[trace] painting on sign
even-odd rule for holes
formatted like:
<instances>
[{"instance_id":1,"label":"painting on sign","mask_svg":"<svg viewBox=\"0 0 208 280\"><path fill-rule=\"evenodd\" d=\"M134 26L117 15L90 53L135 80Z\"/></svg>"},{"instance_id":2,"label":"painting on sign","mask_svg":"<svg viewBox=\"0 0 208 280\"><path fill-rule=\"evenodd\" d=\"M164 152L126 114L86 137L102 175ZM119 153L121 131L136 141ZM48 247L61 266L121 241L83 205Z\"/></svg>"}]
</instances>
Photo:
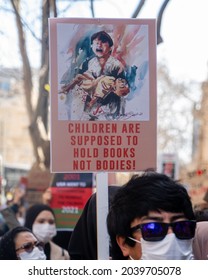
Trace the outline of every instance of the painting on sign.
<instances>
[{"instance_id":1,"label":"painting on sign","mask_svg":"<svg viewBox=\"0 0 208 280\"><path fill-rule=\"evenodd\" d=\"M148 25L144 24L140 25L136 24L127 25L115 24L100 24L102 25L88 24L84 25L75 23L57 23L57 39L59 43L57 47L58 63L58 93L59 111L58 116L59 120L149 120L149 72Z\"/></svg>"}]
</instances>

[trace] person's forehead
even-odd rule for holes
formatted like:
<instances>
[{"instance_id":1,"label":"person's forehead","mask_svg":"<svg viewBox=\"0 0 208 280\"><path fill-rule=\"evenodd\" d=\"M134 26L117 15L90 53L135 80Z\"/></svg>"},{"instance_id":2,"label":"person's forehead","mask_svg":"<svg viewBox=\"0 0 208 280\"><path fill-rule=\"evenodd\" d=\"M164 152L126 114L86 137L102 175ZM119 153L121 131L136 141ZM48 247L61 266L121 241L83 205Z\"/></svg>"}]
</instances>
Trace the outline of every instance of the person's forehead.
<instances>
[{"instance_id":1,"label":"person's forehead","mask_svg":"<svg viewBox=\"0 0 208 280\"><path fill-rule=\"evenodd\" d=\"M170 219L180 216L184 216L184 213L182 212L171 212L160 210L158 211L149 211L147 217L160 217L166 219L166 218ZM145 218L144 216L143 218Z\"/></svg>"},{"instance_id":2,"label":"person's forehead","mask_svg":"<svg viewBox=\"0 0 208 280\"><path fill-rule=\"evenodd\" d=\"M109 44L109 41L107 39L99 37L96 38L92 41L94 42L98 42L99 41L100 42Z\"/></svg>"},{"instance_id":3,"label":"person's forehead","mask_svg":"<svg viewBox=\"0 0 208 280\"><path fill-rule=\"evenodd\" d=\"M51 211L47 210L42 210L44 211L41 211L38 215L35 220L40 219L54 219L54 217Z\"/></svg>"},{"instance_id":4,"label":"person's forehead","mask_svg":"<svg viewBox=\"0 0 208 280\"><path fill-rule=\"evenodd\" d=\"M15 239L15 243L16 247L20 247L21 246L25 243L29 242L33 242L37 241L36 237L30 232L24 231L26 232L22 232L18 233Z\"/></svg>"}]
</instances>

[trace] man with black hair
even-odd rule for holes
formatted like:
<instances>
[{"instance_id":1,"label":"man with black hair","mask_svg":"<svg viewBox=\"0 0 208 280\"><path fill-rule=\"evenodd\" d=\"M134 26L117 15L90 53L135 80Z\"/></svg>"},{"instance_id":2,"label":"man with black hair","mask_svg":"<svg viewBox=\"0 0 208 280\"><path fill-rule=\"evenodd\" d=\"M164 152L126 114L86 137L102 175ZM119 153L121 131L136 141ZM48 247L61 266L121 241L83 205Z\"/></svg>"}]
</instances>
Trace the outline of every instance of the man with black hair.
<instances>
[{"instance_id":1,"label":"man with black hair","mask_svg":"<svg viewBox=\"0 0 208 280\"><path fill-rule=\"evenodd\" d=\"M195 232L196 223L191 201L189 196L184 186L165 175L154 172L146 172L142 175L135 175L120 189L116 193L111 204L107 219L107 224L108 232L110 236L112 259L131 259L156 260L161 259L178 260L193 259L192 246L192 242Z\"/></svg>"}]
</instances>

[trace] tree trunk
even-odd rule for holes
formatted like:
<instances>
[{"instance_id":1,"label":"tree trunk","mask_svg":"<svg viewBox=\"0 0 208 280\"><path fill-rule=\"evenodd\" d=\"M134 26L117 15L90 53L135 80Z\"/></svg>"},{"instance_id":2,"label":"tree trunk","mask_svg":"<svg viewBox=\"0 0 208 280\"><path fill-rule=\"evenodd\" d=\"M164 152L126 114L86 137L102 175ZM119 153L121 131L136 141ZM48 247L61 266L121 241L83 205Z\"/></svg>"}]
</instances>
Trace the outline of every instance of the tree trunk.
<instances>
[{"instance_id":1,"label":"tree trunk","mask_svg":"<svg viewBox=\"0 0 208 280\"><path fill-rule=\"evenodd\" d=\"M28 56L25 39L24 25L21 19L20 10L20 0L10 0L15 14L17 26L19 41L19 47L22 60L23 74L23 79L24 87L23 87L26 103L27 110L30 123L29 130L34 149L34 152L37 164L44 165L45 168L49 168L50 162L50 147L48 135L48 100L49 98L48 93L45 89L45 85L48 84L49 74L49 57L48 34L48 19L50 16L50 2L56 16L56 5L55 1L43 0L42 5L42 41L41 62L41 66L39 72L39 77L38 100L37 104L35 108L33 108L32 100L31 96L32 96L33 85L32 80L32 70Z\"/></svg>"}]
</instances>

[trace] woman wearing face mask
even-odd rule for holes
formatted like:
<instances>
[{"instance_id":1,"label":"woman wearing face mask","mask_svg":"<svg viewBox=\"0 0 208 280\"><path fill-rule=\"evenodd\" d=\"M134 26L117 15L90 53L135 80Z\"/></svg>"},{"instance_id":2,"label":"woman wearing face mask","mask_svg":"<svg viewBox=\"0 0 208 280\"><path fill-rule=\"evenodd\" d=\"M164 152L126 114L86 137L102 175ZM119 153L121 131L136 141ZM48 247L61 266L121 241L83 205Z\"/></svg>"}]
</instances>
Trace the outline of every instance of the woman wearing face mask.
<instances>
[{"instance_id":1,"label":"woman wearing face mask","mask_svg":"<svg viewBox=\"0 0 208 280\"><path fill-rule=\"evenodd\" d=\"M38 240L44 243L45 244L44 249L47 259L48 260L67 260L69 259L69 255L67 251L63 248L56 244L52 241L53 237L57 235L56 228L55 219L55 215L51 207L47 205L43 204L36 204L27 209L25 219L25 227L31 229L33 233L37 236Z\"/></svg>"},{"instance_id":2,"label":"woman wearing face mask","mask_svg":"<svg viewBox=\"0 0 208 280\"><path fill-rule=\"evenodd\" d=\"M35 235L27 228L20 226L19 226L10 230L3 235L0 240L0 260L45 260L46 256L44 252L44 244L41 242L39 242Z\"/></svg>"}]
</instances>

